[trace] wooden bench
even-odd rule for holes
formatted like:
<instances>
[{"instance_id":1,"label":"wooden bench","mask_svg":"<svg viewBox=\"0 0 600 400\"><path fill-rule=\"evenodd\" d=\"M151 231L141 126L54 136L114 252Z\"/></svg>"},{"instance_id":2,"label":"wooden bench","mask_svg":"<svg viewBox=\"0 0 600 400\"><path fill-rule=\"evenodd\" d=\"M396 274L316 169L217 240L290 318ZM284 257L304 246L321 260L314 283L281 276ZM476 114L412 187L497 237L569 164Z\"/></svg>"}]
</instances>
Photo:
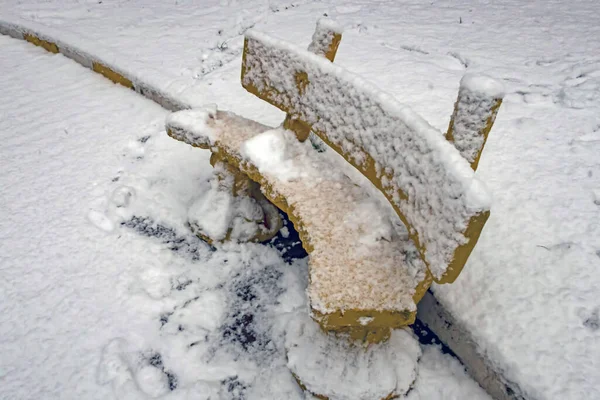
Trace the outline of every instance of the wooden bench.
<instances>
[{"instance_id":1,"label":"wooden bench","mask_svg":"<svg viewBox=\"0 0 600 400\"><path fill-rule=\"evenodd\" d=\"M462 81L452 120L446 137L409 109L363 80L332 63L342 33L328 21L318 23L309 51L256 32L246 33L242 70L242 84L250 92L288 113L282 127L274 129L234 114L214 109L186 110L174 113L167 120L166 128L170 137L213 152L213 164L240 180L247 178L259 185L266 198L290 217L309 256L309 297L312 315L325 331L343 332L358 340L376 342L386 339L392 329L410 324L415 320L416 305L432 282L446 283L454 281L462 269L489 215L490 199L485 187L473 175L502 98L501 88L489 78L466 76ZM348 177L328 152L318 153L306 139L311 130L367 178L387 199L405 226L398 228L377 198Z\"/></svg>"}]
</instances>

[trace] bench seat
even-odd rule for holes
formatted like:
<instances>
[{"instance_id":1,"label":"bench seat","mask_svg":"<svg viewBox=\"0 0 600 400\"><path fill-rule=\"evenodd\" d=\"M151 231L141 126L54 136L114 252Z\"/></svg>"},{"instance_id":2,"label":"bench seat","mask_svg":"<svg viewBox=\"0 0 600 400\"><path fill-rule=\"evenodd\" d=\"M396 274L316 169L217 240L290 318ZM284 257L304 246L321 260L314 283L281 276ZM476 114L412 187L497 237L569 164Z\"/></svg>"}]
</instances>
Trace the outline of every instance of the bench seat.
<instances>
[{"instance_id":1,"label":"bench seat","mask_svg":"<svg viewBox=\"0 0 600 400\"><path fill-rule=\"evenodd\" d=\"M259 184L266 197L289 216L300 236L303 246L309 254L309 284L308 293L313 317L325 330L347 332L354 338L373 342L387 338L390 328L396 328L410 324L414 321L417 303L429 286L432 279L414 244L406 232L396 228L392 222L394 215L338 169L326 154L315 151L309 142L299 142L293 132L280 128L274 129L231 113L208 108L199 110L186 110L173 113L167 120L167 131L170 136L193 146L211 150L216 157L237 169Z\"/></svg>"}]
</instances>

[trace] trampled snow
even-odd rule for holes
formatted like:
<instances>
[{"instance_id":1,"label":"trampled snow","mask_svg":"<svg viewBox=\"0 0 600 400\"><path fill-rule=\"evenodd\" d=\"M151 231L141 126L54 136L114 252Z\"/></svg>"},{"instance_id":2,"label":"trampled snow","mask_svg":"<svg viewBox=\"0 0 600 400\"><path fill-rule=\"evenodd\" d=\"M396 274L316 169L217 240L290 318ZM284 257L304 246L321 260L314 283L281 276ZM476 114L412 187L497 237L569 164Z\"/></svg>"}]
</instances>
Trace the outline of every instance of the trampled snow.
<instances>
[{"instance_id":1,"label":"trampled snow","mask_svg":"<svg viewBox=\"0 0 600 400\"><path fill-rule=\"evenodd\" d=\"M211 3L171 2L27 1L0 3L1 18L36 24L132 70L161 88L198 106L210 102L273 126L284 120L282 112L246 93L238 82L243 34L250 26L305 47L310 42L317 17L325 13L345 27L336 62L385 90L414 109L441 132L447 128L460 81L465 72L484 73L502 81L507 94L476 173L493 194L491 216L462 276L453 285L435 288L436 296L474 335L480 347L532 399L573 399L598 397L600 347L597 294L600 288L597 271L600 264L599 198L600 88L600 24L597 0L572 2L512 1L490 3L468 2L275 2ZM184 225L185 205L165 207L164 196L169 193L186 204L194 200L186 185L195 180L199 192L206 188L198 163L208 170L208 156L197 150L187 159L188 149L170 155L168 161L134 181L132 202L145 204L152 216L167 215ZM139 293L160 299L184 285L190 276L199 277L174 256L169 258L160 239L148 250L149 242L132 236L124 257L155 254L135 280ZM104 399L108 391L87 379L67 378L75 368L67 369L32 366L29 391L51 386L64 393L80 393L77 382ZM146 146L137 141L151 132L130 130L118 149L133 156L122 164L151 166L148 157L158 157L173 140L161 140L158 128ZM110 332L99 338L101 328L86 332L90 348L132 331L136 315L127 304L117 312L112 305L88 317L119 318ZM96 249L122 230L115 223L107 239L103 230L90 230L84 235ZM2 363L3 392L22 399L21 382L14 382ZM20 112L29 132L45 125L31 118L31 110L46 110L52 103L45 102ZM87 367L78 369L82 377L95 368L100 351L91 350L76 358ZM86 303L95 311L103 301L117 301L114 296L87 294ZM21 245L9 245L19 256L31 251L25 240L34 236L29 229L23 232ZM87 114L103 120L94 130L115 119L96 114L114 100L113 96ZM110 267L109 256L119 251L110 241L104 244L112 250L93 259ZM39 340L40 347L78 349L78 342L65 338L66 347ZM14 107L29 104L32 98L14 95L9 98ZM43 353L33 346L28 365L39 365ZM104 205L100 201L91 217L102 225ZM34 306L20 301L19 315L32 315ZM417 389L410 393L436 399L439 392ZM188 181L164 181L165 176L193 176ZM197 381L198 390L220 390L216 386ZM28 227L50 211L26 217ZM114 341L105 352L110 355L125 344ZM55 210L59 207L47 199L38 209ZM425 374L427 354L424 350L418 382ZM102 155L103 168L114 152L113 146ZM89 229L87 208L77 215ZM81 172L80 185L87 185L91 174ZM74 253L71 246L52 247L65 249L63 260ZM46 277L38 272L32 282L46 283ZM48 322L33 333L55 329ZM161 127L162 110L152 108ZM109 186L99 197L109 196L116 187ZM1 360L15 360L15 353L5 353ZM232 390L241 390L238 381L229 380ZM117 177L118 165L104 175ZM18 200L33 197L16 190ZM155 258L168 257L168 269ZM75 309L63 324L72 325ZM7 242L3 225L2 257ZM34 175L15 175L31 182ZM44 233L54 239L60 230ZM59 259L55 249L47 259ZM145 231L160 232L155 224ZM211 274L203 274L203 279L217 279ZM194 249L184 241L180 248ZM144 154L147 163L135 158ZM268 377L286 373L281 369ZM170 231L160 231L168 240ZM110 271L97 266L93 271ZM464 393L457 398L474 398ZM78 88L72 94L86 93Z\"/></svg>"}]
</instances>

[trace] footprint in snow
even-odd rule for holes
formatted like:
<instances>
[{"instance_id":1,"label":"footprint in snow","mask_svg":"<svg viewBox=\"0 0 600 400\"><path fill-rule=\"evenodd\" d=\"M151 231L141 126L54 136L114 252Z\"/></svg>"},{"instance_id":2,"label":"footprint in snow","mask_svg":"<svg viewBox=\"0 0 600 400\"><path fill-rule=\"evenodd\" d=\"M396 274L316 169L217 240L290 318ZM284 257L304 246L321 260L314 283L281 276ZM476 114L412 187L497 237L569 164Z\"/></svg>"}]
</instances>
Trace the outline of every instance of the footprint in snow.
<instances>
[{"instance_id":1,"label":"footprint in snow","mask_svg":"<svg viewBox=\"0 0 600 400\"><path fill-rule=\"evenodd\" d=\"M592 312L589 317L588 317L584 320L583 325L593 331L596 331L600 329L600 310L597 308L592 311Z\"/></svg>"},{"instance_id":2,"label":"footprint in snow","mask_svg":"<svg viewBox=\"0 0 600 400\"><path fill-rule=\"evenodd\" d=\"M600 190L593 190L592 192L592 196L594 204L600 206Z\"/></svg>"},{"instance_id":3,"label":"footprint in snow","mask_svg":"<svg viewBox=\"0 0 600 400\"><path fill-rule=\"evenodd\" d=\"M114 229L114 223L102 212L95 210L90 210L87 216L88 220L99 229L100 229L106 232L112 232Z\"/></svg>"},{"instance_id":4,"label":"footprint in snow","mask_svg":"<svg viewBox=\"0 0 600 400\"><path fill-rule=\"evenodd\" d=\"M111 384L115 397L119 399L142 399L150 397L154 398L162 396L176 389L178 385L177 377L164 367L161 354L154 352L142 353L130 342L122 338L115 338L104 347L100 364L97 371L96 380L101 385Z\"/></svg>"}]
</instances>

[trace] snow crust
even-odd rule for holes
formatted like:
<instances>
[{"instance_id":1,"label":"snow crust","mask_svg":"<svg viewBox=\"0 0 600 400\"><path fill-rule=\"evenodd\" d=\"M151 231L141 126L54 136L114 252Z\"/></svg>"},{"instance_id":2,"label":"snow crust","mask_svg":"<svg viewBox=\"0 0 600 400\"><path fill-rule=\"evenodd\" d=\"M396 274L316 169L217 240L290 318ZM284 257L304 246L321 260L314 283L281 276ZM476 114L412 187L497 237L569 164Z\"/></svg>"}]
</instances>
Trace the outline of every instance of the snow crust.
<instances>
[{"instance_id":1,"label":"snow crust","mask_svg":"<svg viewBox=\"0 0 600 400\"><path fill-rule=\"evenodd\" d=\"M492 398L486 392L469 377L464 368L458 360L447 354L442 353L437 345L433 345L423 347L418 367L418 376L414 384L414 388L406 397L407 400L415 400L434 399L438 400L462 399L487 400Z\"/></svg>"},{"instance_id":2,"label":"snow crust","mask_svg":"<svg viewBox=\"0 0 600 400\"><path fill-rule=\"evenodd\" d=\"M136 158L145 156L136 145L138 137L158 133L166 114L162 108L60 56L53 55L22 41L0 36L0 87L5 95L0 100L0 188L0 267L2 278L0 285L0 372L2 381L0 397L4 399L61 398L107 399L112 397L111 387L103 387L96 382L96 372L103 346L117 336L144 343L148 337L142 334L150 329L148 315L153 306L145 309L132 293L131 286L142 270L155 268L162 263L156 249L115 233L120 227L109 211L120 209L133 202L139 193L118 181L112 182L123 166L141 161Z\"/></svg>"},{"instance_id":3,"label":"snow crust","mask_svg":"<svg viewBox=\"0 0 600 400\"><path fill-rule=\"evenodd\" d=\"M210 188L190 205L188 213L188 221L194 230L200 232L217 242L227 239L234 241L249 241L257 235L261 228L260 224L264 221L265 214L258 202L248 196L233 196L234 184L234 178L223 165L219 164L214 167L216 175L211 179Z\"/></svg>"},{"instance_id":4,"label":"snow crust","mask_svg":"<svg viewBox=\"0 0 600 400\"><path fill-rule=\"evenodd\" d=\"M315 130L326 133L327 139L344 151L357 166L365 166L368 155L374 158L377 177L384 182L384 189L418 233L422 246L426 246L425 257L435 278L441 278L452 259L456 248L466 242L463 233L471 217L489 209L491 200L483 184L475 178L472 170L456 150L432 127L423 119L407 107L396 102L393 97L380 91L360 78L316 55L290 44L250 30L246 35L249 44L245 62L247 70L243 78L244 84L250 84L262 91L272 91L273 100L313 126ZM309 84L299 92L296 79L296 71L306 72ZM406 194L407 198L400 198L398 190Z\"/></svg>"}]
</instances>

